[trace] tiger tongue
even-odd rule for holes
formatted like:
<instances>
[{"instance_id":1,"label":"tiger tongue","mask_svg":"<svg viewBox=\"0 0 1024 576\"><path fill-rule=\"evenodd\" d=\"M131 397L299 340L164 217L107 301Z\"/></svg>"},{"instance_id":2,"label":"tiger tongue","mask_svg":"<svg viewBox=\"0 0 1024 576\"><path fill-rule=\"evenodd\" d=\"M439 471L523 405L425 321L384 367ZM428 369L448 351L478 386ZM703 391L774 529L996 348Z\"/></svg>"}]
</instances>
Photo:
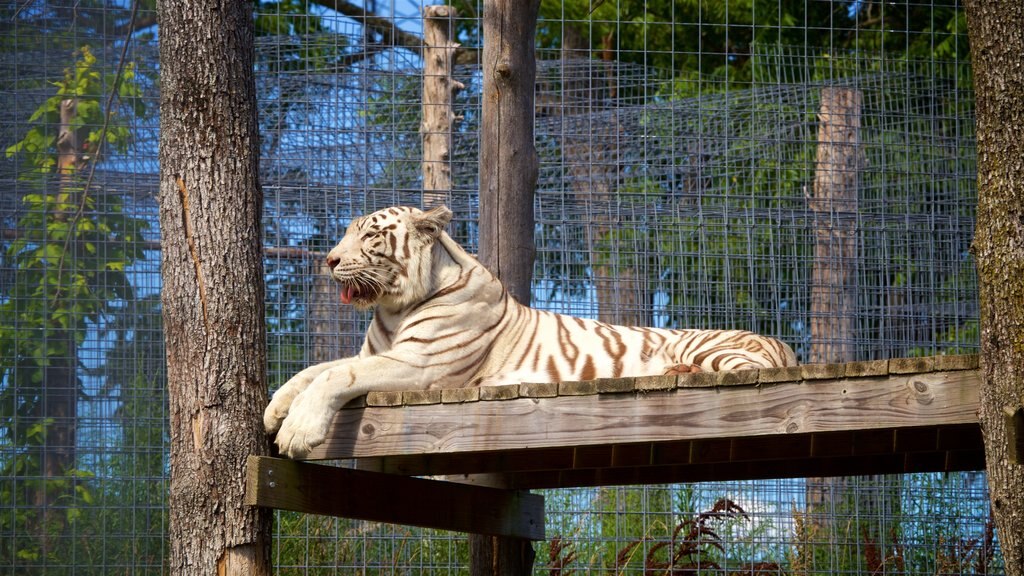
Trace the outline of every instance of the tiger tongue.
<instances>
[{"instance_id":1,"label":"tiger tongue","mask_svg":"<svg viewBox=\"0 0 1024 576\"><path fill-rule=\"evenodd\" d=\"M341 300L343 304L350 304L354 298L356 293L355 289L351 286L343 286L341 290Z\"/></svg>"}]
</instances>

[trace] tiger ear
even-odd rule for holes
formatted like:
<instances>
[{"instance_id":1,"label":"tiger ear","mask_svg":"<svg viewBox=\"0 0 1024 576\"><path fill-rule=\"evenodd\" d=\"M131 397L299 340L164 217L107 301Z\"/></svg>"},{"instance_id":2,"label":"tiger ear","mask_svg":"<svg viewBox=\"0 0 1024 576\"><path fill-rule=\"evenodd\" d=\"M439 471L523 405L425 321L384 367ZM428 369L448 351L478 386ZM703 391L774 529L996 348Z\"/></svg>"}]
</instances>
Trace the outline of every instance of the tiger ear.
<instances>
[{"instance_id":1,"label":"tiger ear","mask_svg":"<svg viewBox=\"0 0 1024 576\"><path fill-rule=\"evenodd\" d=\"M443 231L452 218L452 211L445 206L439 206L432 209L413 216L413 224L415 229L430 238L437 238Z\"/></svg>"}]
</instances>

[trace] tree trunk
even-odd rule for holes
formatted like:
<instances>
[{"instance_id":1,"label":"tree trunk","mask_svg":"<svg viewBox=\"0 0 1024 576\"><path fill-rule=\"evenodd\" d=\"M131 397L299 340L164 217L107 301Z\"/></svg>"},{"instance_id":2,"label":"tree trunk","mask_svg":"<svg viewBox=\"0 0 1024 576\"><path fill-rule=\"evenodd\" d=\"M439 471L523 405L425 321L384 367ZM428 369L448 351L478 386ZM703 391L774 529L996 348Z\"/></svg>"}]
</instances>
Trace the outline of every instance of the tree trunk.
<instances>
[{"instance_id":1,"label":"tree trunk","mask_svg":"<svg viewBox=\"0 0 1024 576\"><path fill-rule=\"evenodd\" d=\"M47 363L43 369L43 394L34 411L39 420L49 421L40 455L40 469L43 481L33 488L31 500L39 512L35 529L39 532L40 556L45 559L53 550L55 536L63 535L67 527L66 514L54 505L70 496L68 490L60 487L62 479L75 467L76 449L77 404L79 389L77 370L77 342L73 332L51 318L46 337L50 344L47 349L58 352L48 354ZM84 192L78 175L82 165L81 127L76 128L78 99L70 98L61 101L59 107L60 126L56 140L57 159L56 170L59 180L59 206L77 206ZM53 310L69 308L74 304L59 296L64 291L58 291L51 305ZM62 209L53 216L57 221L66 222L74 217L70 209Z\"/></svg>"},{"instance_id":2,"label":"tree trunk","mask_svg":"<svg viewBox=\"0 0 1024 576\"><path fill-rule=\"evenodd\" d=\"M853 341L856 312L857 244L856 216L858 197L862 92L848 88L823 88L821 93L815 179L808 205L813 218L814 252L811 286L810 348L808 362L813 363L836 363L853 361L855 354ZM848 479L837 477L807 479L806 498L809 521L819 530L834 516L835 510L852 505L857 496Z\"/></svg>"},{"instance_id":3,"label":"tree trunk","mask_svg":"<svg viewBox=\"0 0 1024 576\"><path fill-rule=\"evenodd\" d=\"M815 242L811 292L811 342L809 363L846 362L854 360L854 323L857 313L857 246L856 215L858 207L858 194L860 147L860 120L862 95L859 91L847 88L826 88L821 90L821 102L814 195L808 202L814 218Z\"/></svg>"},{"instance_id":4,"label":"tree trunk","mask_svg":"<svg viewBox=\"0 0 1024 576\"><path fill-rule=\"evenodd\" d=\"M480 153L480 179L479 257L481 262L501 279L514 297L526 306L530 303L532 272L535 255L533 201L538 173L538 158L534 143L535 33L540 1L485 0L483 10L483 94ZM472 576L527 576L531 573L534 554L531 543L527 540L471 534L469 538L470 550L470 571Z\"/></svg>"},{"instance_id":5,"label":"tree trunk","mask_svg":"<svg viewBox=\"0 0 1024 576\"><path fill-rule=\"evenodd\" d=\"M577 27L565 22L561 54L562 72L561 103L552 111L561 115L564 152L569 166L571 186L587 218L586 242L597 299L597 314L600 321L623 325L647 326L651 324L647 279L642 266L637 266L644 252L633 246L620 246L613 235L619 224L616 217L618 188L621 177L618 139L621 128L614 108L601 109L596 105L598 93L604 88L609 93L615 93L615 76L608 77L606 87L594 72L604 68L587 57L590 51Z\"/></svg>"},{"instance_id":6,"label":"tree trunk","mask_svg":"<svg viewBox=\"0 0 1024 576\"><path fill-rule=\"evenodd\" d=\"M1024 401L1024 140L1019 133L1024 122L1024 3L998 0L971 0L965 3L972 59L976 105L978 164L978 204L975 239L972 246L978 274L981 332L981 364L985 385L981 388L979 417L985 439L986 463L991 502L1007 576L1024 576L1024 453L1022 449Z\"/></svg>"},{"instance_id":7,"label":"tree trunk","mask_svg":"<svg viewBox=\"0 0 1024 576\"><path fill-rule=\"evenodd\" d=\"M450 203L452 184L451 168L452 129L456 119L452 104L455 93L463 89L464 85L454 80L453 73L454 56L459 44L451 40L456 10L451 6L435 6L424 7L424 72L422 94L422 118L421 131L423 142L423 157L422 166L423 192L422 207L426 209Z\"/></svg>"},{"instance_id":8,"label":"tree trunk","mask_svg":"<svg viewBox=\"0 0 1024 576\"><path fill-rule=\"evenodd\" d=\"M535 256L533 199L538 175L538 158L534 142L534 92L536 76L535 49L535 31L540 1L485 0L483 11L483 56L482 115L480 145L480 176L479 259L493 272L500 276L512 295L523 304L529 304L531 297L530 287Z\"/></svg>"},{"instance_id":9,"label":"tree trunk","mask_svg":"<svg viewBox=\"0 0 1024 576\"><path fill-rule=\"evenodd\" d=\"M470 535L470 568L472 576L527 576L531 574L535 557L535 553L529 541L515 538L480 535Z\"/></svg>"},{"instance_id":10,"label":"tree trunk","mask_svg":"<svg viewBox=\"0 0 1024 576\"><path fill-rule=\"evenodd\" d=\"M47 430L46 441L47 449L44 460L43 472L45 477L52 478L63 476L75 465L76 447L77 402L79 391L77 372L77 342L73 332L59 328L55 321L54 339L63 352L60 358L51 358L51 363L44 369L45 401L45 418L53 418L53 423ZM57 163L62 201L77 206L86 192L78 175L83 166L81 128L76 128L77 112L77 99L66 99L61 102L59 111L61 123L56 145L58 154ZM70 211L56 215L59 220L66 221L75 217ZM68 303L55 303L55 308L66 307Z\"/></svg>"},{"instance_id":11,"label":"tree trunk","mask_svg":"<svg viewBox=\"0 0 1024 576\"><path fill-rule=\"evenodd\" d=\"M268 453L261 412L267 403L264 292L261 227L262 193L258 181L258 141L254 76L253 4L249 2L179 1L159 0L160 23L161 110L160 127L160 214L163 288L162 305L167 360L171 438L170 519L170 573L176 575L270 575L269 554L270 511L243 505L246 457Z\"/></svg>"}]
</instances>

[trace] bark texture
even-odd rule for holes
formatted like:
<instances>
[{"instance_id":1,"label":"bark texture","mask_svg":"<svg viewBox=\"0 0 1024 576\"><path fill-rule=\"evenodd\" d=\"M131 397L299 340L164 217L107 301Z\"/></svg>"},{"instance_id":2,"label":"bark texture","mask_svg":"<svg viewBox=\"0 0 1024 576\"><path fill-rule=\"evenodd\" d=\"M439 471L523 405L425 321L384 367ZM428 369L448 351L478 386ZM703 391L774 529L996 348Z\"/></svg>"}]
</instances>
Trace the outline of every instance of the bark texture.
<instances>
[{"instance_id":1,"label":"bark texture","mask_svg":"<svg viewBox=\"0 0 1024 576\"><path fill-rule=\"evenodd\" d=\"M480 174L479 257L482 263L501 278L512 295L527 306L531 298L530 286L535 256L533 199L538 175L538 158L534 142L534 92L536 76L535 49L535 31L540 1L486 0L483 10L483 69Z\"/></svg>"},{"instance_id":2,"label":"bark texture","mask_svg":"<svg viewBox=\"0 0 1024 576\"><path fill-rule=\"evenodd\" d=\"M310 332L309 359L311 364L320 363L357 355L362 343L362 338L359 319L359 312L352 306L343 306L339 301L337 284L332 277L330 269L324 261L317 259L309 262L309 272L312 282L307 308L307 324Z\"/></svg>"},{"instance_id":3,"label":"bark texture","mask_svg":"<svg viewBox=\"0 0 1024 576\"><path fill-rule=\"evenodd\" d=\"M56 322L50 322L46 338L58 353L50 353L43 371L42 396L34 408L34 418L50 421L40 453L42 475L47 481L32 486L30 500L40 512L32 529L39 537L40 554L44 559L56 545L59 537L64 535L67 528L67 515L60 507L60 499L65 498L68 490L56 487L76 464L76 425L78 420L77 405L80 389L77 371L77 343L74 332L63 328ZM83 184L78 176L83 167L81 126L76 127L78 99L63 99L59 107L60 125L56 142L60 205L76 206L84 193ZM65 222L75 217L70 209L63 209L53 216L58 221ZM57 291L53 305L53 309L62 309L70 305Z\"/></svg>"},{"instance_id":4,"label":"bark texture","mask_svg":"<svg viewBox=\"0 0 1024 576\"><path fill-rule=\"evenodd\" d=\"M160 141L160 215L163 283L162 304L167 357L171 439L170 516L170 573L177 575L269 575L269 511L243 505L246 457L269 453L260 415L267 402L264 295L261 228L262 194L258 181L258 141L253 63L253 3L161 0L158 4L160 23L161 108Z\"/></svg>"},{"instance_id":5,"label":"bark texture","mask_svg":"<svg viewBox=\"0 0 1024 576\"><path fill-rule=\"evenodd\" d=\"M972 246L978 275L981 329L981 366L984 378L979 416L985 440L986 462L991 502L1007 575L1024 576L1024 464L1010 444L1011 438L1020 438L1023 430L1017 430L1021 418L1011 417L1024 407L1024 141L1020 134L1024 121L1024 4L1017 1L991 0L972 0L965 3L971 49L976 105L978 164L978 206L975 238Z\"/></svg>"},{"instance_id":6,"label":"bark texture","mask_svg":"<svg viewBox=\"0 0 1024 576\"><path fill-rule=\"evenodd\" d=\"M838 363L854 361L855 351L852 342L856 309L857 243L856 218L858 195L862 93L848 88L825 88L821 91L815 177L812 196L807 203L813 217L814 251L811 286L811 302L809 363ZM831 511L843 501L853 501L857 496L844 477L807 478L806 498L810 521L820 530L830 521Z\"/></svg>"},{"instance_id":7,"label":"bark texture","mask_svg":"<svg viewBox=\"0 0 1024 576\"><path fill-rule=\"evenodd\" d=\"M814 217L815 238L811 293L811 332L810 363L833 363L854 361L854 320L857 314L857 240L856 217L858 206L861 113L862 93L851 88L824 88L821 93L821 99L814 193L808 204Z\"/></svg>"},{"instance_id":8,"label":"bark texture","mask_svg":"<svg viewBox=\"0 0 1024 576\"><path fill-rule=\"evenodd\" d=\"M540 0L485 0L483 8L483 69L480 173L479 260L502 280L513 296L524 305L529 305L531 298L531 282L535 255L533 202L538 173L538 158L534 141L534 94L536 78L535 36ZM470 571L472 576L527 576L531 573L534 555L532 544L527 540L471 534L469 538L470 552Z\"/></svg>"},{"instance_id":9,"label":"bark texture","mask_svg":"<svg viewBox=\"0 0 1024 576\"><path fill-rule=\"evenodd\" d=\"M422 165L423 191L422 208L427 209L442 205L450 204L452 181L451 153L452 149L452 131L456 116L453 109L453 99L455 94L465 87L453 79L454 54L459 44L451 40L454 30L455 8L449 6L433 5L424 7L424 73L422 93L422 116L421 131L423 142L423 160Z\"/></svg>"}]
</instances>

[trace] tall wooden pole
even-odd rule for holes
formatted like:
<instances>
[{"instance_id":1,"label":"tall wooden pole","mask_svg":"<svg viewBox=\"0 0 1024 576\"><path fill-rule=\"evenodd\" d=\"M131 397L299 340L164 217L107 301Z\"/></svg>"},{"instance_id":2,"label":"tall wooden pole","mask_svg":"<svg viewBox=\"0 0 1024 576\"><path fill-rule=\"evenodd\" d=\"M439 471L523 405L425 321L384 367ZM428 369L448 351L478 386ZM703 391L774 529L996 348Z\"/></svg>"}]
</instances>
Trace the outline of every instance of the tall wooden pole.
<instances>
[{"instance_id":1,"label":"tall wooden pole","mask_svg":"<svg viewBox=\"0 0 1024 576\"><path fill-rule=\"evenodd\" d=\"M813 218L814 248L811 288L811 341L808 363L840 363L854 360L854 322L857 306L856 298L857 244L856 217L858 197L862 92L849 88L823 88L821 94L815 180L809 206ZM835 501L850 497L843 478L808 478L806 491L807 507L812 525L820 529Z\"/></svg>"},{"instance_id":2,"label":"tall wooden pole","mask_svg":"<svg viewBox=\"0 0 1024 576\"><path fill-rule=\"evenodd\" d=\"M269 576L270 511L243 505L247 457L269 452L261 414L267 403L263 256L261 222L263 197L258 180L259 143L254 76L253 2L189 1L159 0L161 93L159 153L163 323L167 356L170 424L169 573L173 575Z\"/></svg>"},{"instance_id":3,"label":"tall wooden pole","mask_svg":"<svg viewBox=\"0 0 1024 576\"><path fill-rule=\"evenodd\" d=\"M857 312L857 255L856 216L858 207L859 159L862 92L849 88L824 88L821 92L817 157L813 196L808 203L813 215L814 247L811 293L811 345L809 363L847 362L854 360L854 322Z\"/></svg>"},{"instance_id":4,"label":"tall wooden pole","mask_svg":"<svg viewBox=\"0 0 1024 576\"><path fill-rule=\"evenodd\" d=\"M530 286L535 255L533 199L538 175L538 158L534 142L534 91L536 78L535 33L540 1L485 0L483 10L483 58L482 115L480 143L480 173L479 258L483 264L500 277L514 297L524 304L529 304L531 297Z\"/></svg>"},{"instance_id":5,"label":"tall wooden pole","mask_svg":"<svg viewBox=\"0 0 1024 576\"><path fill-rule=\"evenodd\" d=\"M465 86L453 78L454 55L459 44L451 40L456 12L454 7L438 5L424 7L424 48L423 52L424 70L422 94L422 118L421 129L423 148L422 172L423 186L422 208L426 209L450 203L452 184L451 162L452 142L452 131L456 116L453 109L453 96Z\"/></svg>"},{"instance_id":6,"label":"tall wooden pole","mask_svg":"<svg viewBox=\"0 0 1024 576\"><path fill-rule=\"evenodd\" d=\"M38 419L49 421L40 454L40 468L44 481L32 487L31 501L40 512L34 529L39 537L40 557L45 558L51 553L59 536L63 535L67 527L67 516L56 504L66 492L56 487L75 465L76 444L77 404L80 391L77 372L77 344L74 332L53 322L48 325L45 336L49 348L60 352L49 353L43 370L42 395L34 410ZM71 206L77 206L81 201L80 195L86 194L78 174L83 165L81 126L76 126L78 98L61 100L59 107L60 126L56 142L59 183L59 212L54 215L55 220L66 222L73 219ZM64 291L56 291L51 306L54 310L70 305L60 295Z\"/></svg>"},{"instance_id":7,"label":"tall wooden pole","mask_svg":"<svg viewBox=\"0 0 1024 576\"><path fill-rule=\"evenodd\" d=\"M535 33L540 0L485 0L483 8L483 96L480 153L480 188L479 257L482 263L501 278L513 296L523 304L530 304L532 271L535 255L533 202L538 172L538 159L534 141L534 94L536 78ZM527 576L531 573L534 557L532 545L528 540L470 534L470 569L472 576Z\"/></svg>"}]
</instances>

